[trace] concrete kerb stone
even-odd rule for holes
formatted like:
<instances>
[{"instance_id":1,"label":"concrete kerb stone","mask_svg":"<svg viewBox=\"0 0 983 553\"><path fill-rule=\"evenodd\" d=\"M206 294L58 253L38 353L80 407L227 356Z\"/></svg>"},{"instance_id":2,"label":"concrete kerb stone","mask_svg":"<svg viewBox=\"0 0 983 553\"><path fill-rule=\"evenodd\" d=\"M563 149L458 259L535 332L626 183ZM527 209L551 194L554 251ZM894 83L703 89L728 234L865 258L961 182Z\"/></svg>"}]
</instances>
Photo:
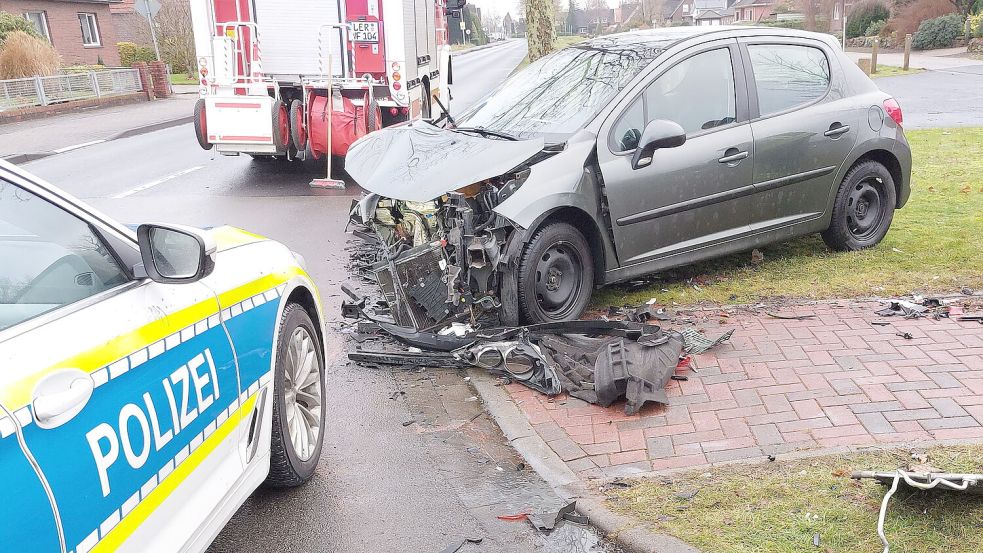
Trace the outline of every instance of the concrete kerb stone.
<instances>
[{"instance_id":1,"label":"concrete kerb stone","mask_svg":"<svg viewBox=\"0 0 983 553\"><path fill-rule=\"evenodd\" d=\"M655 533L639 525L637 521L613 512L604 505L604 499L593 493L561 459L538 434L512 400L487 372L479 369L470 369L471 384L481 399L487 411L497 423L510 443L538 474L564 499L577 499L577 511L589 517L591 524L631 553L647 553L655 551L662 553L699 553L699 550L673 537Z\"/></svg>"},{"instance_id":2,"label":"concrete kerb stone","mask_svg":"<svg viewBox=\"0 0 983 553\"><path fill-rule=\"evenodd\" d=\"M476 46L463 50L453 51L450 53L451 57L471 53L501 45L507 44L510 41L499 41L495 42L492 42L484 45Z\"/></svg>"}]
</instances>

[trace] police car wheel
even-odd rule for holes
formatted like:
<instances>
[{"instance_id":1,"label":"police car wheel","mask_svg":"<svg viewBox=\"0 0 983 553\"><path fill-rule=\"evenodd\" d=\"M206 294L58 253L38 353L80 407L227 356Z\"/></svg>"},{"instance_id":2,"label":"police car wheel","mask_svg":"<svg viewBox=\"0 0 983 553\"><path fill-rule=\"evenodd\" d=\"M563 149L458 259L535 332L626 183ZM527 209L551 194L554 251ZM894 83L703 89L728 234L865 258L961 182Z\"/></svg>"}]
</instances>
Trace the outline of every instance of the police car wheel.
<instances>
[{"instance_id":1,"label":"police car wheel","mask_svg":"<svg viewBox=\"0 0 983 553\"><path fill-rule=\"evenodd\" d=\"M299 304L288 304L284 311L281 320L274 377L274 397L270 472L265 484L277 487L299 486L312 477L319 457L323 442L323 422L325 418L323 352L315 326L307 312Z\"/></svg>"}]
</instances>

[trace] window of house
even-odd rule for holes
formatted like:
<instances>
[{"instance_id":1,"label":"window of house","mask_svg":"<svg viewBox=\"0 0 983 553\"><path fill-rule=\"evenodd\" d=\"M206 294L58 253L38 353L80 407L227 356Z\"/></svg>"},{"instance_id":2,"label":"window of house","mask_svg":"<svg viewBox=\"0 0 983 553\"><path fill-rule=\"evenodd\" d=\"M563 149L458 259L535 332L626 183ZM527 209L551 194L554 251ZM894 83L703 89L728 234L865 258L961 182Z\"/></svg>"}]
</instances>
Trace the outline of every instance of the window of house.
<instances>
[{"instance_id":1,"label":"window of house","mask_svg":"<svg viewBox=\"0 0 983 553\"><path fill-rule=\"evenodd\" d=\"M50 42L50 36L45 12L41 11L36 11L34 12L26 12L23 14L25 19L32 23L32 24L40 35Z\"/></svg>"},{"instance_id":2,"label":"window of house","mask_svg":"<svg viewBox=\"0 0 983 553\"><path fill-rule=\"evenodd\" d=\"M82 37L84 46L98 46L101 44L100 39L96 15L93 13L79 13L78 15L81 27Z\"/></svg>"},{"instance_id":3,"label":"window of house","mask_svg":"<svg viewBox=\"0 0 983 553\"><path fill-rule=\"evenodd\" d=\"M839 20L840 18L840 5L841 4L838 3L834 4L833 13L833 20Z\"/></svg>"},{"instance_id":4,"label":"window of house","mask_svg":"<svg viewBox=\"0 0 983 553\"><path fill-rule=\"evenodd\" d=\"M683 12L684 14L688 14L690 11L690 5L688 4L683 4Z\"/></svg>"},{"instance_id":5,"label":"window of house","mask_svg":"<svg viewBox=\"0 0 983 553\"><path fill-rule=\"evenodd\" d=\"M825 95L830 85L830 70L828 61L823 51L814 47L795 45L762 44L748 46L757 93L760 114L763 116L785 111L795 106L805 104L818 99Z\"/></svg>"}]
</instances>

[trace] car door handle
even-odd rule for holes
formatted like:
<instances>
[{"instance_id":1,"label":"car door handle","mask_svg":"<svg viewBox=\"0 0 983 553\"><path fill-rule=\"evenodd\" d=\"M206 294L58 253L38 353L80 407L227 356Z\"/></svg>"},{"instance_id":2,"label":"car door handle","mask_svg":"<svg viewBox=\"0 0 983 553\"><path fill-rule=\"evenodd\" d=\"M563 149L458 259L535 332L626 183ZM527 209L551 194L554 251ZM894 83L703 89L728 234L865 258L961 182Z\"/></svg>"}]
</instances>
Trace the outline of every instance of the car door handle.
<instances>
[{"instance_id":1,"label":"car door handle","mask_svg":"<svg viewBox=\"0 0 983 553\"><path fill-rule=\"evenodd\" d=\"M824 136L831 138L837 138L842 135L850 131L850 125L841 125L834 123L825 133L824 131Z\"/></svg>"},{"instance_id":2,"label":"car door handle","mask_svg":"<svg viewBox=\"0 0 983 553\"><path fill-rule=\"evenodd\" d=\"M66 422L76 415L85 405L91 397L94 389L94 383L91 377L86 373L77 369L65 369L51 374L40 381L35 389L32 404L32 410L35 418L40 426L44 428L53 428Z\"/></svg>"},{"instance_id":3,"label":"car door handle","mask_svg":"<svg viewBox=\"0 0 983 553\"><path fill-rule=\"evenodd\" d=\"M718 163L731 163L735 162L740 161L749 157L749 151L738 151L737 148L730 148L724 152L725 156L718 159Z\"/></svg>"}]
</instances>

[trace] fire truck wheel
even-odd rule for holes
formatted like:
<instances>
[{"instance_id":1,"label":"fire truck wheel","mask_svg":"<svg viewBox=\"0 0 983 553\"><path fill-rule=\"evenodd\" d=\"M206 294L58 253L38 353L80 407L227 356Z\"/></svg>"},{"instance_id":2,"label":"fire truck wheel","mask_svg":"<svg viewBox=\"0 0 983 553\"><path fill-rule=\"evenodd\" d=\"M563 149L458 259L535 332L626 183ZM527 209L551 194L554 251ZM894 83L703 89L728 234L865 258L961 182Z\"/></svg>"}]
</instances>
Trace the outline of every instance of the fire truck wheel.
<instances>
[{"instance_id":1,"label":"fire truck wheel","mask_svg":"<svg viewBox=\"0 0 983 553\"><path fill-rule=\"evenodd\" d=\"M377 100L373 100L370 106L366 117L367 125L367 132L372 132L381 128L381 121L382 121L380 108Z\"/></svg>"},{"instance_id":2,"label":"fire truck wheel","mask_svg":"<svg viewBox=\"0 0 983 553\"><path fill-rule=\"evenodd\" d=\"M291 100L289 113L290 119L290 135L293 147L298 151L304 151L307 146L307 141L306 126L304 123L304 114L303 103L297 99Z\"/></svg>"},{"instance_id":3,"label":"fire truck wheel","mask_svg":"<svg viewBox=\"0 0 983 553\"><path fill-rule=\"evenodd\" d=\"M204 99L198 99L194 108L194 121L196 137L200 146L205 150L209 150L214 146L207 140L207 125L205 105Z\"/></svg>"},{"instance_id":4,"label":"fire truck wheel","mask_svg":"<svg viewBox=\"0 0 983 553\"><path fill-rule=\"evenodd\" d=\"M274 102L273 106L272 115L273 140L277 151L277 155L282 155L286 153L290 145L290 134L289 115L286 106L280 100Z\"/></svg>"}]
</instances>

